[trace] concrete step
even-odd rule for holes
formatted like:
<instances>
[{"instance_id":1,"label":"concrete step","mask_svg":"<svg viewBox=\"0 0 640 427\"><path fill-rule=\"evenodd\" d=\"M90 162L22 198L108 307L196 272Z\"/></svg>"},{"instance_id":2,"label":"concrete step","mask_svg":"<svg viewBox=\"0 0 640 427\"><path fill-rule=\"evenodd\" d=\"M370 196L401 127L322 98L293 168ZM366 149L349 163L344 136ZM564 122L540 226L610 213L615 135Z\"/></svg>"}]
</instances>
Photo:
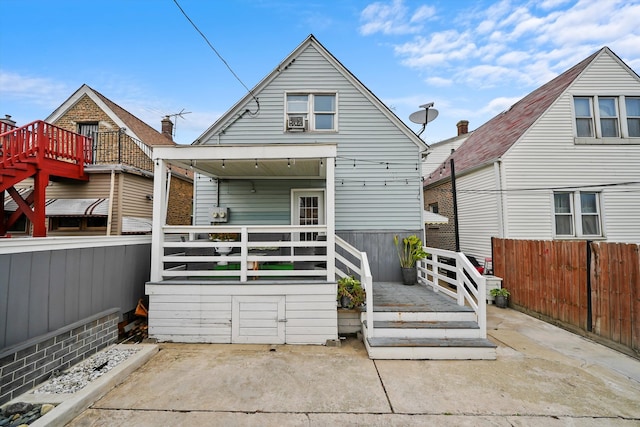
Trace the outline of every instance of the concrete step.
<instances>
[{"instance_id":1,"label":"concrete step","mask_svg":"<svg viewBox=\"0 0 640 427\"><path fill-rule=\"evenodd\" d=\"M367 326L363 321L363 332L365 346L371 359L425 360L495 360L497 346L487 339L481 338L461 338L455 337L447 338L419 337L400 337L378 336L367 339ZM380 330L376 330L376 334L380 333Z\"/></svg>"},{"instance_id":2,"label":"concrete step","mask_svg":"<svg viewBox=\"0 0 640 427\"><path fill-rule=\"evenodd\" d=\"M474 321L374 321L374 326L377 336L393 338L479 338L481 333L478 324ZM365 319L364 323L366 328L368 326Z\"/></svg>"},{"instance_id":3,"label":"concrete step","mask_svg":"<svg viewBox=\"0 0 640 427\"><path fill-rule=\"evenodd\" d=\"M477 320L475 312L471 310L472 311L454 312L448 312L444 311L440 312L418 312L408 311L404 312L400 311L373 311L373 321L385 321L408 322L435 322L458 321L465 321L476 322ZM366 319L366 312L363 312L363 320Z\"/></svg>"}]
</instances>

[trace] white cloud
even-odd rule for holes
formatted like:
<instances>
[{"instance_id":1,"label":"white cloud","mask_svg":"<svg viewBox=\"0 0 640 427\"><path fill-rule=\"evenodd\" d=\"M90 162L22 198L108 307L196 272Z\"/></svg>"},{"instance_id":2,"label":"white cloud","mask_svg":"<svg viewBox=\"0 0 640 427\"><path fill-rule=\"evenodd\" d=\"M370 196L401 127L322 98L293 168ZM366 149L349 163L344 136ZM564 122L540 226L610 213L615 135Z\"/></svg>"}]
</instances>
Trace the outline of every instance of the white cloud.
<instances>
[{"instance_id":1,"label":"white cloud","mask_svg":"<svg viewBox=\"0 0 640 427\"><path fill-rule=\"evenodd\" d=\"M453 84L453 80L446 78L435 76L434 77L430 77L426 79L425 78L425 82L432 86L443 87L451 86Z\"/></svg>"},{"instance_id":2,"label":"white cloud","mask_svg":"<svg viewBox=\"0 0 640 427\"><path fill-rule=\"evenodd\" d=\"M423 22L432 17L435 13L435 8L427 6L421 6L412 13L409 10L404 4L403 0L394 0L390 3L376 2L371 4L364 8L361 14L360 19L363 23L360 28L361 34L366 35L374 34L379 32L388 35L416 34L423 29Z\"/></svg>"},{"instance_id":3,"label":"white cloud","mask_svg":"<svg viewBox=\"0 0 640 427\"><path fill-rule=\"evenodd\" d=\"M523 97L497 97L488 102L488 103L478 111L483 114L488 114L492 116L492 117L503 111L507 110L514 104L519 101Z\"/></svg>"},{"instance_id":4,"label":"white cloud","mask_svg":"<svg viewBox=\"0 0 640 427\"><path fill-rule=\"evenodd\" d=\"M0 98L14 102L29 102L49 108L54 108L70 95L70 90L67 85L47 78L35 77L23 75L16 73L0 70Z\"/></svg>"}]
</instances>

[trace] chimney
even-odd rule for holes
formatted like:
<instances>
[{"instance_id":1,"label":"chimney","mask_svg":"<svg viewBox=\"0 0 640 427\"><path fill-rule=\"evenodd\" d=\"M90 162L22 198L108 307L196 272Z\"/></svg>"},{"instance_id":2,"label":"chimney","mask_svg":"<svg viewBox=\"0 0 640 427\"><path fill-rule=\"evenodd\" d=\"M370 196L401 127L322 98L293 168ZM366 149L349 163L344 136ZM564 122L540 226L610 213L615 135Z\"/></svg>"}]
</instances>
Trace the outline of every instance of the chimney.
<instances>
[{"instance_id":1,"label":"chimney","mask_svg":"<svg viewBox=\"0 0 640 427\"><path fill-rule=\"evenodd\" d=\"M0 122L5 124L11 127L16 127L16 122L13 120L11 120L12 115L5 114L5 118L0 119Z\"/></svg>"},{"instance_id":2,"label":"chimney","mask_svg":"<svg viewBox=\"0 0 640 427\"><path fill-rule=\"evenodd\" d=\"M172 141L173 141L173 124L168 115L161 120L161 124L162 134L166 137Z\"/></svg>"},{"instance_id":3,"label":"chimney","mask_svg":"<svg viewBox=\"0 0 640 427\"><path fill-rule=\"evenodd\" d=\"M461 120L456 124L458 131L458 136L463 135L468 133L468 126L469 122L466 120Z\"/></svg>"}]
</instances>

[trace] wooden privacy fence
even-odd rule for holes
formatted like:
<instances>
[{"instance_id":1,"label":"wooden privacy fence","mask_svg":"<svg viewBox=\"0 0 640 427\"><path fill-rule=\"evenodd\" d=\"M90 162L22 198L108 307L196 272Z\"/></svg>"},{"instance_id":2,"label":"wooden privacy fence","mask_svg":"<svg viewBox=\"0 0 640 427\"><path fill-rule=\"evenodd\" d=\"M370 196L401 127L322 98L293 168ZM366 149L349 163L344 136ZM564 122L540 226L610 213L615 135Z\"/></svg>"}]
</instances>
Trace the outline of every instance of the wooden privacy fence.
<instances>
[{"instance_id":1,"label":"wooden privacy fence","mask_svg":"<svg viewBox=\"0 0 640 427\"><path fill-rule=\"evenodd\" d=\"M636 356L640 356L640 245L633 244L579 241L536 241L492 238L494 274L503 278L503 286L511 291L510 304L514 305L603 338L605 342Z\"/></svg>"}]
</instances>

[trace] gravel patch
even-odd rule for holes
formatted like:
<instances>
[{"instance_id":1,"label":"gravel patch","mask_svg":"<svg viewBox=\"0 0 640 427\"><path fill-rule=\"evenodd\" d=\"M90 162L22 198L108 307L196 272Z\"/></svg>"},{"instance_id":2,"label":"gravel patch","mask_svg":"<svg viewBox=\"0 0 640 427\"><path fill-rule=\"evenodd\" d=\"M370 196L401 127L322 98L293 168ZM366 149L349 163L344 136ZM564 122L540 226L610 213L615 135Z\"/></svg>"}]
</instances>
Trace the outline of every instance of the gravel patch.
<instances>
[{"instance_id":1,"label":"gravel patch","mask_svg":"<svg viewBox=\"0 0 640 427\"><path fill-rule=\"evenodd\" d=\"M34 393L49 394L72 394L82 389L90 382L100 377L137 352L140 349L122 349L115 347L110 349L96 354L84 361L62 372L54 371L50 380L45 383L41 386L35 389Z\"/></svg>"}]
</instances>

